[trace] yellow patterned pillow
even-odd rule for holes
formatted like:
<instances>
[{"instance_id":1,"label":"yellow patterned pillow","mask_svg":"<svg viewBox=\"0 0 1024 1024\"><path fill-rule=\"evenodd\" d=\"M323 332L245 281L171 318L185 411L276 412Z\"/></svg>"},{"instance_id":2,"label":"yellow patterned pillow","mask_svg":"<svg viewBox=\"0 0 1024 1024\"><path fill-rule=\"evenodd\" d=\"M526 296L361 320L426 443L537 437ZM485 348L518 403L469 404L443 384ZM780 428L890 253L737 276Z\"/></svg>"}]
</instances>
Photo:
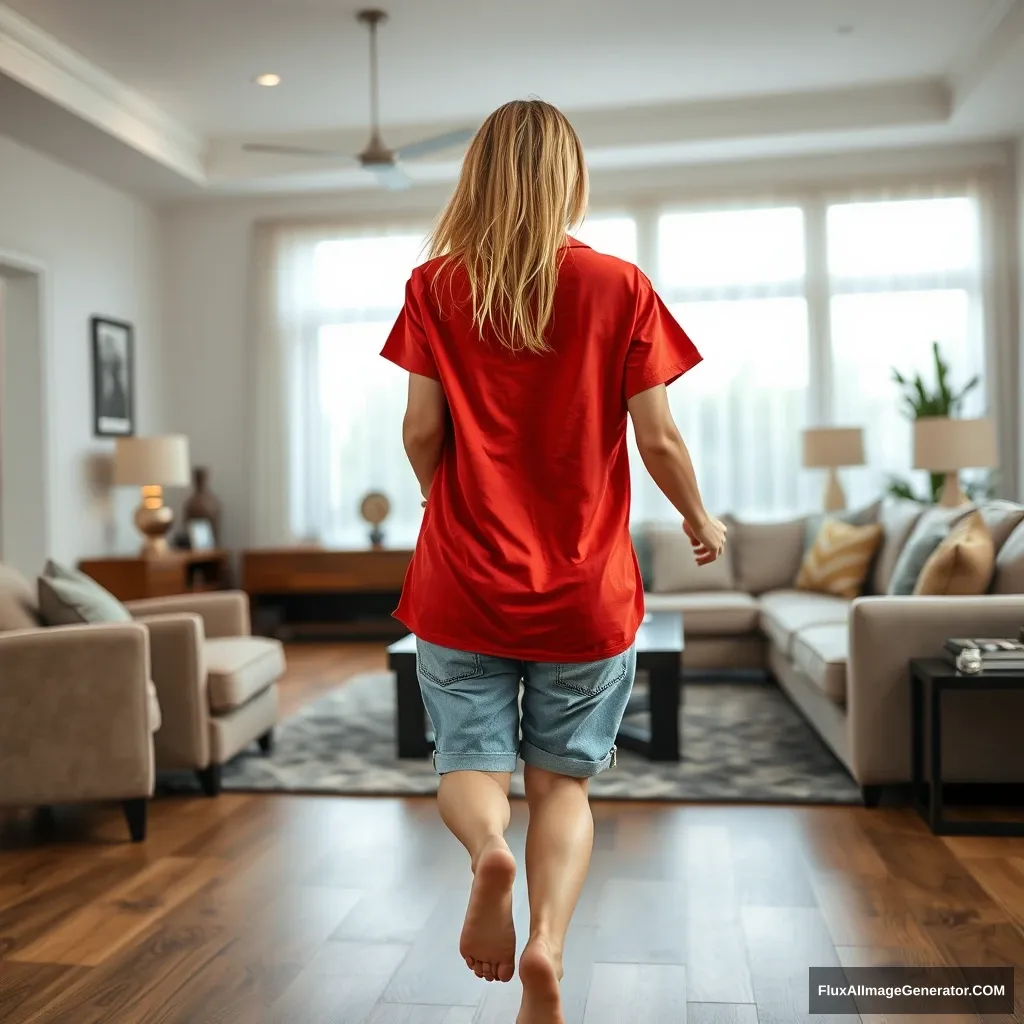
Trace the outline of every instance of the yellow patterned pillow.
<instances>
[{"instance_id":1,"label":"yellow patterned pillow","mask_svg":"<svg viewBox=\"0 0 1024 1024\"><path fill-rule=\"evenodd\" d=\"M857 526L831 518L824 521L811 548L805 556L795 585L797 589L818 592L851 599L860 595L875 555L883 539L883 528L881 524Z\"/></svg>"},{"instance_id":2,"label":"yellow patterned pillow","mask_svg":"<svg viewBox=\"0 0 1024 1024\"><path fill-rule=\"evenodd\" d=\"M957 524L931 555L920 572L914 591L914 595L944 595L967 596L982 595L987 591L995 569L995 548L993 538L981 512L974 512Z\"/></svg>"}]
</instances>

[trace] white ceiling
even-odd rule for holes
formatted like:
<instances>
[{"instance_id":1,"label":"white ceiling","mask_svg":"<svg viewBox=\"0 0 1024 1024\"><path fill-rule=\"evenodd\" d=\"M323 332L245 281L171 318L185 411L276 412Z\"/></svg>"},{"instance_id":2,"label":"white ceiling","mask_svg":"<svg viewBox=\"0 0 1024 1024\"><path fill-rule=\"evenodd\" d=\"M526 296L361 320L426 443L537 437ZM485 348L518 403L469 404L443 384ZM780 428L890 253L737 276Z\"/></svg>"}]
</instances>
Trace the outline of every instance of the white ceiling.
<instances>
[{"instance_id":1,"label":"white ceiling","mask_svg":"<svg viewBox=\"0 0 1024 1024\"><path fill-rule=\"evenodd\" d=\"M846 136L852 146L904 126L908 138L924 143L1019 134L1024 122L1024 0L419 0L384 0L392 18L381 30L382 116L392 145L448 127L477 124L494 106L514 96L541 95L571 112L598 166L651 166L740 150L751 156L812 150L815 136L831 151ZM97 138L88 148L93 173L105 163L100 144L104 132L118 141L110 160L130 147L162 167L151 190L166 195L168 167L192 190L244 191L367 186L372 179L349 164L332 167L241 153L244 139L324 145L357 152L365 138L368 98L367 32L352 17L359 0L8 0L0 3L0 73L85 121ZM39 105L0 107L0 130L66 156L71 136L39 124ZM457 153L415 169L423 181L450 178L457 168ZM258 89L250 80L264 70L278 72L285 81L278 89ZM4 19L5 7L31 22ZM37 61L24 62L25 40Z\"/></svg>"}]
</instances>

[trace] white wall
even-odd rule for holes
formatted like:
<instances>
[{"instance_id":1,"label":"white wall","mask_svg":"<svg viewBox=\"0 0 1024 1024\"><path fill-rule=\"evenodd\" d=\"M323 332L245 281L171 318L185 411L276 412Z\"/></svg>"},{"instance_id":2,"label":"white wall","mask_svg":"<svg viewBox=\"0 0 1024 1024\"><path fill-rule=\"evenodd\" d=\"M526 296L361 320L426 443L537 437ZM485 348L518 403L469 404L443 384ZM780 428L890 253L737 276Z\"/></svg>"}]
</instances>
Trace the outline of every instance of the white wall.
<instances>
[{"instance_id":1,"label":"white wall","mask_svg":"<svg viewBox=\"0 0 1024 1024\"><path fill-rule=\"evenodd\" d=\"M138 498L130 492L112 492L109 486L109 459L114 442L93 437L89 318L98 313L134 323L137 426L139 434L162 432L164 420L160 301L160 222L155 210L146 204L0 136L0 252L19 256L44 267L43 378L44 419L46 424L47 546L52 556L71 563L82 556L132 550L137 544L130 513ZM7 346L26 343L8 335Z\"/></svg>"},{"instance_id":2,"label":"white wall","mask_svg":"<svg viewBox=\"0 0 1024 1024\"><path fill-rule=\"evenodd\" d=\"M1018 497L1024 501L1024 393L1024 387L1020 378L1024 371L1024 136L1017 143L1016 165L1017 169L1016 193L1017 205L1017 231L1016 266L1018 285L1014 308L1016 328L1019 340L1017 366L1018 374L1017 389L1017 436L1019 440Z\"/></svg>"},{"instance_id":3,"label":"white wall","mask_svg":"<svg viewBox=\"0 0 1024 1024\"><path fill-rule=\"evenodd\" d=\"M250 439L254 412L249 406L250 264L254 226L261 220L335 219L352 222L410 221L428 224L445 199L447 190L432 188L399 193L372 191L286 197L208 198L172 206L164 210L166 291L164 331L172 357L169 367L168 428L189 434L194 464L207 464L212 472L211 485L224 504L223 534L228 547L244 546L250 539ZM917 180L931 176L980 172L1008 181L1014 156L1007 144L834 155L717 166L653 169L647 172L606 174L592 179L591 209L613 209L617 202L635 204L693 197L761 194L774 197L803 187L808 183ZM1001 345L1011 342L1003 317Z\"/></svg>"}]
</instances>

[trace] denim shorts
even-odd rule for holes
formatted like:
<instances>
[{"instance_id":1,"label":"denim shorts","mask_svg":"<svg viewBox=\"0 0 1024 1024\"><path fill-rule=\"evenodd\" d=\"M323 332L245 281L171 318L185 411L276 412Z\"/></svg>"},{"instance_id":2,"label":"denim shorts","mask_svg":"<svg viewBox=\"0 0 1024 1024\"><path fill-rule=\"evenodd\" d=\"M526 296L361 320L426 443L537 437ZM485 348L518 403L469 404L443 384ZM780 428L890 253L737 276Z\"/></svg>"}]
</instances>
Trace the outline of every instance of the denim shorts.
<instances>
[{"instance_id":1,"label":"denim shorts","mask_svg":"<svg viewBox=\"0 0 1024 1024\"><path fill-rule=\"evenodd\" d=\"M614 763L615 740L634 681L636 662L635 646L613 657L593 662L571 663L545 663L513 660L460 651L417 640L417 670L422 695L435 735L434 766L439 775L454 771L514 772L520 756L524 762L561 775L583 778L594 776Z\"/></svg>"}]
</instances>

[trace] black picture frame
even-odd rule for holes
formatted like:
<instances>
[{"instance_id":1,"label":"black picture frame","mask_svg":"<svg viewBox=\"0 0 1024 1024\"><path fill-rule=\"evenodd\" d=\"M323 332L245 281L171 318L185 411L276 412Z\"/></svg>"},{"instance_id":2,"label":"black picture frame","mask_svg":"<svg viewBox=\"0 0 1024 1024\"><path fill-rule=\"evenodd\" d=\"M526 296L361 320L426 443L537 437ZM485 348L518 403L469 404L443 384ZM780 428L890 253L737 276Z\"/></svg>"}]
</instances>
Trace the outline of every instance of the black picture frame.
<instances>
[{"instance_id":1,"label":"black picture frame","mask_svg":"<svg viewBox=\"0 0 1024 1024\"><path fill-rule=\"evenodd\" d=\"M134 329L132 324L106 317L94 316L90 320L92 353L94 435L100 437L134 436L135 431Z\"/></svg>"}]
</instances>

